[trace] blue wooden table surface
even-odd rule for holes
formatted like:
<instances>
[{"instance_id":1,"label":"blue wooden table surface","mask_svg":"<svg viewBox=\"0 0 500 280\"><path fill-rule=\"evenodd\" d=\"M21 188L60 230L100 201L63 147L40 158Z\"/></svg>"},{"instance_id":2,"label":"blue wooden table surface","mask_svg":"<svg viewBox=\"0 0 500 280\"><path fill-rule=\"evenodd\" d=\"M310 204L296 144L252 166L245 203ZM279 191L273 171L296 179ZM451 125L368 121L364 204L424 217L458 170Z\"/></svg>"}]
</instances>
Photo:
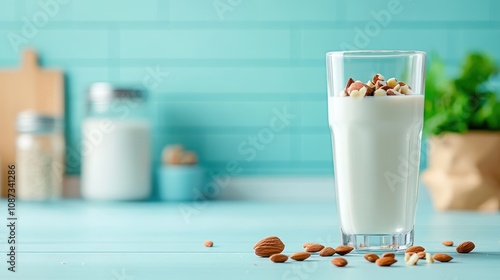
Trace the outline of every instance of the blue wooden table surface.
<instances>
[{"instance_id":1,"label":"blue wooden table surface","mask_svg":"<svg viewBox=\"0 0 500 280\"><path fill-rule=\"evenodd\" d=\"M500 215L469 212L436 213L428 200L420 199L416 227L416 243L425 247L427 251L449 253L454 259L449 263L428 264L421 262L416 266L409 267L404 264L402 255L397 256L398 262L391 267L379 267L364 260L363 255L351 254L345 256L349 263L347 267L339 268L330 264L331 257L321 257L314 255L304 262L288 261L283 264L272 263L269 259L257 257L253 252L254 243L265 236L278 235L286 245L284 253L292 253L303 250L301 245L306 242L317 242L336 247L339 243L339 235L336 205L328 201L278 202L233 202L215 201L183 204L151 203L91 203L77 200L52 203L18 203L16 211L17 220L17 232L16 273L7 271L7 204L5 200L0 201L0 248L1 252L0 279L111 279L115 280L178 279L411 279L500 279ZM472 239L477 247L471 254L457 254L454 247L444 247L441 242L450 239L459 242ZM203 242L209 239L214 241L214 248L203 247Z\"/></svg>"}]
</instances>

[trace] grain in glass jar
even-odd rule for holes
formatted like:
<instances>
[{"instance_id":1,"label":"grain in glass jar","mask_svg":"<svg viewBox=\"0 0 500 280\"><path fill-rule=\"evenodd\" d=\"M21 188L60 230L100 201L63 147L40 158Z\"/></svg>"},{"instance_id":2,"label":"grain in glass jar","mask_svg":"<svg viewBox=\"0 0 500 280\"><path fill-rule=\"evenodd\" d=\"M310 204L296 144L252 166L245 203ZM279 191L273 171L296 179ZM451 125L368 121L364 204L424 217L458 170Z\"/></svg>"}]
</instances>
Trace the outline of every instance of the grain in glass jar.
<instances>
[{"instance_id":1,"label":"grain in glass jar","mask_svg":"<svg viewBox=\"0 0 500 280\"><path fill-rule=\"evenodd\" d=\"M64 160L65 146L64 137L62 131L62 122L60 118L53 116L33 111L25 111L18 114L16 126L18 134L16 141L16 172L17 187L16 192L17 198L27 200L43 200L56 199L62 197L62 189L64 169Z\"/></svg>"}]
</instances>

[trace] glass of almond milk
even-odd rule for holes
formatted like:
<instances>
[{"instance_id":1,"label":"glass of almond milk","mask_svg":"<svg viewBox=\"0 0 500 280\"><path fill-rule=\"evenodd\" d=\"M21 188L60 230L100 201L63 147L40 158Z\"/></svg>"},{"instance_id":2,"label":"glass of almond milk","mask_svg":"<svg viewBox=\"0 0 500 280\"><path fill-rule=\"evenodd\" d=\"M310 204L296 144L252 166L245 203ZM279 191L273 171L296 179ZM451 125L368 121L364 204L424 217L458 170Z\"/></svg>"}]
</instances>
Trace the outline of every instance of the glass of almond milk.
<instances>
[{"instance_id":1,"label":"glass of almond milk","mask_svg":"<svg viewBox=\"0 0 500 280\"><path fill-rule=\"evenodd\" d=\"M357 251L374 250L403 250L413 245L414 239L414 228L419 180L420 151L423 120L425 77L425 53L418 51L340 51L327 53L328 111L328 115L332 138L336 195L342 244L354 247Z\"/></svg>"}]
</instances>

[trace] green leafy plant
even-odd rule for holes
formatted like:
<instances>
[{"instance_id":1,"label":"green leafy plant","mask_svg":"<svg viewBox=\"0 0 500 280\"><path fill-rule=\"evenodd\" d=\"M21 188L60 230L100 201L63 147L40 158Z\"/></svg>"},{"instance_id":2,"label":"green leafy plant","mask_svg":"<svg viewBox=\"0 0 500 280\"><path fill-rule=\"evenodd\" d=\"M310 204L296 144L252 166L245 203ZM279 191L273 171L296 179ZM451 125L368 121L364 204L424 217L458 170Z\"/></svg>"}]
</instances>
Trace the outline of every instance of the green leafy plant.
<instances>
[{"instance_id":1,"label":"green leafy plant","mask_svg":"<svg viewBox=\"0 0 500 280\"><path fill-rule=\"evenodd\" d=\"M469 130L500 130L500 102L497 97L496 93L486 86L487 82L498 72L498 68L493 59L486 55L481 53L470 53L467 56L461 68L461 72L457 78L453 79L446 77L444 62L436 56L432 57L426 76L425 119L424 132L428 135L437 135L447 132L463 133Z\"/></svg>"}]
</instances>

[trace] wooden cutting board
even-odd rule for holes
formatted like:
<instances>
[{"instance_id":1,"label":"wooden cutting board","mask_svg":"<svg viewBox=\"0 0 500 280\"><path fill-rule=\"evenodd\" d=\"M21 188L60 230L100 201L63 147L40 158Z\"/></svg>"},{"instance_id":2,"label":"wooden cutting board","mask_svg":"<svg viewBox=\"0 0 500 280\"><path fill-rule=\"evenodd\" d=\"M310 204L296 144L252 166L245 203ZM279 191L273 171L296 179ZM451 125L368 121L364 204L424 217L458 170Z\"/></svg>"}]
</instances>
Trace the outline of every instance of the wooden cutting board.
<instances>
[{"instance_id":1,"label":"wooden cutting board","mask_svg":"<svg viewBox=\"0 0 500 280\"><path fill-rule=\"evenodd\" d=\"M16 117L19 112L32 109L40 112L62 117L64 113L64 83L63 72L56 70L46 70L39 67L36 52L33 50L26 50L23 55L22 60L22 66L18 69L0 69L0 163L1 167L0 184L2 197L6 195L7 165L15 163L15 145L16 131L15 127Z\"/></svg>"}]
</instances>

